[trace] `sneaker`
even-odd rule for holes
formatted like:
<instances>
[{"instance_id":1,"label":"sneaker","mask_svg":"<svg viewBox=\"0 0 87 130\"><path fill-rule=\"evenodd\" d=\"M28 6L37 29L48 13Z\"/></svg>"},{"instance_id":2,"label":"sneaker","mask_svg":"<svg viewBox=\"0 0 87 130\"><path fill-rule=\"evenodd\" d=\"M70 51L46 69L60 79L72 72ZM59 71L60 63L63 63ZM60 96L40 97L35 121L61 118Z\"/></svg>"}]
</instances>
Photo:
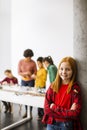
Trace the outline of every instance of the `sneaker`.
<instances>
[{"instance_id":1,"label":"sneaker","mask_svg":"<svg viewBox=\"0 0 87 130\"><path fill-rule=\"evenodd\" d=\"M8 107L6 105L4 113L7 113L8 111Z\"/></svg>"},{"instance_id":2,"label":"sneaker","mask_svg":"<svg viewBox=\"0 0 87 130\"><path fill-rule=\"evenodd\" d=\"M28 117L27 116L27 113L25 113L23 117L24 118Z\"/></svg>"},{"instance_id":3,"label":"sneaker","mask_svg":"<svg viewBox=\"0 0 87 130\"><path fill-rule=\"evenodd\" d=\"M4 112L5 113L9 112L8 111L7 108Z\"/></svg>"},{"instance_id":4,"label":"sneaker","mask_svg":"<svg viewBox=\"0 0 87 130\"><path fill-rule=\"evenodd\" d=\"M12 111L12 109L10 105L8 111L10 114Z\"/></svg>"}]
</instances>

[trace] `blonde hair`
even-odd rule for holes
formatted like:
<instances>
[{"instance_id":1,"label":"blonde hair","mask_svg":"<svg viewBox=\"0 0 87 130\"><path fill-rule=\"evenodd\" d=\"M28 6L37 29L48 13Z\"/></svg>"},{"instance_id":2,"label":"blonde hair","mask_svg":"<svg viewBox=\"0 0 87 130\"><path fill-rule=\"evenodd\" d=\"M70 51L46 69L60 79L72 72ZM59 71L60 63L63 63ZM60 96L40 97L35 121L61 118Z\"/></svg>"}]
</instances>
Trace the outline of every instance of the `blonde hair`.
<instances>
[{"instance_id":1,"label":"blonde hair","mask_svg":"<svg viewBox=\"0 0 87 130\"><path fill-rule=\"evenodd\" d=\"M72 76L70 82L68 86L67 93L69 93L73 85L76 80L77 72L77 67L75 59L71 57L64 57L60 62L58 68L57 74L55 79L53 83L52 82L52 87L53 91L58 92L62 83L62 80L59 74L60 65L64 62L68 62L70 64L73 74L72 72Z\"/></svg>"}]
</instances>

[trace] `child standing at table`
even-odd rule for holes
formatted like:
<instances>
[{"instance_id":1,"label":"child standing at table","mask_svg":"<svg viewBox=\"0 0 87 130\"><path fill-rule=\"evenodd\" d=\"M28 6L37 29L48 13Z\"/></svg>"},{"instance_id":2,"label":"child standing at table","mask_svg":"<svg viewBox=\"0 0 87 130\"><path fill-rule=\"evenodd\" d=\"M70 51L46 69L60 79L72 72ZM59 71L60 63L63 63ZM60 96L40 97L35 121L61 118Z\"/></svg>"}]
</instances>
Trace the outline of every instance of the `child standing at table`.
<instances>
[{"instance_id":1,"label":"child standing at table","mask_svg":"<svg viewBox=\"0 0 87 130\"><path fill-rule=\"evenodd\" d=\"M35 78L37 70L36 63L32 58L34 55L33 50L29 49L25 49L27 50L24 50L23 54L24 58L19 61L18 66L18 73L21 77L21 86L28 87L26 86L33 87L35 86ZM23 118L26 118L27 116L27 105L25 105L25 115L24 113ZM32 120L32 108L34 107L30 106L30 117Z\"/></svg>"},{"instance_id":2,"label":"child standing at table","mask_svg":"<svg viewBox=\"0 0 87 130\"><path fill-rule=\"evenodd\" d=\"M46 86L47 72L45 68L43 66L43 57L38 57L37 62L38 68L35 81L35 87L38 89L45 88ZM38 108L38 120L42 119L43 113L43 108Z\"/></svg>"},{"instance_id":3,"label":"child standing at table","mask_svg":"<svg viewBox=\"0 0 87 130\"><path fill-rule=\"evenodd\" d=\"M4 71L4 73L6 76L1 82L0 80L0 84L3 85L11 85L9 86L16 84L18 84L18 79L15 77L13 75L11 70L8 69ZM2 101L5 106L5 111L3 112L7 113L7 112L11 113L11 104L8 102Z\"/></svg>"},{"instance_id":4,"label":"child standing at table","mask_svg":"<svg viewBox=\"0 0 87 130\"><path fill-rule=\"evenodd\" d=\"M52 83L55 79L57 72L57 68L53 61L52 57L50 56L46 57L44 57L43 62L46 68L47 68L48 78L47 76L47 81L49 81L49 83L46 87L46 91L48 88L50 83Z\"/></svg>"}]
</instances>

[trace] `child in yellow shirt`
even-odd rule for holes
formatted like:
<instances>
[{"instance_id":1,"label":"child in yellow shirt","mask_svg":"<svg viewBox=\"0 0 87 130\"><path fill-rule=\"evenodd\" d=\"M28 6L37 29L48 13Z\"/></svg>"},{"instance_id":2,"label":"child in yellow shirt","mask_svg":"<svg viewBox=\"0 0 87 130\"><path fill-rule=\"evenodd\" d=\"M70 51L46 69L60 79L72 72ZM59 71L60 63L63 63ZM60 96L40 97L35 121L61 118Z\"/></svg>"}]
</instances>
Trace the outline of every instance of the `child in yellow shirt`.
<instances>
[{"instance_id":1,"label":"child in yellow shirt","mask_svg":"<svg viewBox=\"0 0 87 130\"><path fill-rule=\"evenodd\" d=\"M35 80L35 87L38 89L47 87L46 86L47 74L47 70L44 68L43 63L43 57L38 57L37 62L38 69L37 72ZM43 108L38 108L38 120L42 119L43 114L45 114L43 112Z\"/></svg>"}]
</instances>

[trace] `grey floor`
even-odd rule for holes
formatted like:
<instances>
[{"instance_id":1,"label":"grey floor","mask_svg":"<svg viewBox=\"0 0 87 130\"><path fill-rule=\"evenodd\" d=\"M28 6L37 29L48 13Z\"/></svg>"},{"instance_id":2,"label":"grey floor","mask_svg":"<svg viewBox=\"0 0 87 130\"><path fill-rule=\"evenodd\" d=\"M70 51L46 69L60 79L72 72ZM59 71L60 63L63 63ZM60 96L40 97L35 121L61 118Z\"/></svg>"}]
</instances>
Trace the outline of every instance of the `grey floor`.
<instances>
[{"instance_id":1,"label":"grey floor","mask_svg":"<svg viewBox=\"0 0 87 130\"><path fill-rule=\"evenodd\" d=\"M23 105L20 112L20 108L19 105L14 104L13 107L13 113L9 114L10 113L5 114L4 111L4 107L2 107L0 114L0 118L1 116L0 121L0 126L1 128L0 129L13 123L15 123L15 122L20 120L21 118L22 120L22 117L25 111L25 107ZM14 128L11 129L14 130L46 130L46 126L43 125L42 122L37 120L37 108L33 107L32 114L33 112L33 119L32 120L27 122L28 123L24 123L24 124Z\"/></svg>"}]
</instances>

